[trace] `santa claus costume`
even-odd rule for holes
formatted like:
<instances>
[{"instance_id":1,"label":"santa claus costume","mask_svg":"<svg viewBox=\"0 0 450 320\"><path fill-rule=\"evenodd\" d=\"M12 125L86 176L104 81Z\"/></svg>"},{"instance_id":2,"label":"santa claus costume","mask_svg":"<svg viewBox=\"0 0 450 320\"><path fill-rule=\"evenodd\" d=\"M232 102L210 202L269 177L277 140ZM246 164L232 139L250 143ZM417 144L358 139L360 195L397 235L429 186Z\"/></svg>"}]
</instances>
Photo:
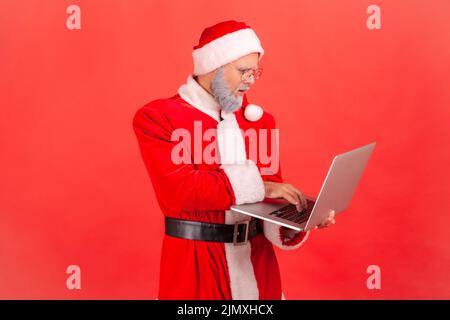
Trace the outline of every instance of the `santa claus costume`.
<instances>
[{"instance_id":1,"label":"santa claus costume","mask_svg":"<svg viewBox=\"0 0 450 320\"><path fill-rule=\"evenodd\" d=\"M249 140L242 138L226 140L230 130L267 129L266 139L271 142L271 129L275 129L274 117L255 104L249 104L245 95L241 107L233 113L224 112L211 94L194 79L195 75L205 74L248 54L258 52L260 60L264 53L261 43L253 30L243 22L226 21L208 28L203 32L198 45L193 48L194 71L173 97L153 101L142 107L135 114L133 125L142 157L151 179L159 205L166 218L172 221L199 222L208 226L223 225L246 226L243 222L250 221L249 216L230 211L230 205L256 202L264 199L265 191L263 181L283 182L280 170L270 175L261 175L261 169L268 165L249 159ZM280 273L273 245L286 250L299 248L307 238L308 232L295 232L266 221L257 220L260 232L241 243L195 240L167 235L167 223L162 248L158 299L263 299L283 299ZM220 163L195 162L187 163L174 163L172 156L173 149L179 142L174 140L172 135L175 129L182 129L193 137L211 129L217 132L215 141ZM186 145L193 153L195 148L206 149L212 142L202 140L199 146L198 139L193 138ZM201 130L195 124L201 122ZM231 163L223 159L235 159Z\"/></svg>"}]
</instances>

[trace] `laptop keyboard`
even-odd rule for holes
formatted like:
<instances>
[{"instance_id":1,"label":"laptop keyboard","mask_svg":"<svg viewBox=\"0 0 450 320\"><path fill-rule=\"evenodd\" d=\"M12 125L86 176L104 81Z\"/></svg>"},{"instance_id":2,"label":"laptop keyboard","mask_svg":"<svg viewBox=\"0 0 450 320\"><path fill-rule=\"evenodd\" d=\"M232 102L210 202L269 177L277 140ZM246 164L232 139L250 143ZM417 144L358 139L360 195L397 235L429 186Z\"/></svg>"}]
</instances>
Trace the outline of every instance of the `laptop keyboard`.
<instances>
[{"instance_id":1,"label":"laptop keyboard","mask_svg":"<svg viewBox=\"0 0 450 320\"><path fill-rule=\"evenodd\" d=\"M315 202L310 200L307 200L307 208L302 210L303 211L297 211L297 209L295 205L291 204L289 204L271 213L271 215L274 215L280 218L288 220L299 224L304 222L308 220L309 217L314 206Z\"/></svg>"}]
</instances>

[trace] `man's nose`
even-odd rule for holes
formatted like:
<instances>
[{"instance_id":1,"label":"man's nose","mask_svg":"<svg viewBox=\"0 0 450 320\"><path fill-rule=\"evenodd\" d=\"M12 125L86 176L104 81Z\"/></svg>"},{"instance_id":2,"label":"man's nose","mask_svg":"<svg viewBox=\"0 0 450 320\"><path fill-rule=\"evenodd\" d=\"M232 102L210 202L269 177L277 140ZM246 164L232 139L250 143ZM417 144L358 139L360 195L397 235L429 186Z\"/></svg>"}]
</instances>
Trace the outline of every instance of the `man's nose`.
<instances>
[{"instance_id":1,"label":"man's nose","mask_svg":"<svg viewBox=\"0 0 450 320\"><path fill-rule=\"evenodd\" d=\"M252 75L247 79L246 79L245 83L250 87L255 83L255 79L254 75Z\"/></svg>"}]
</instances>

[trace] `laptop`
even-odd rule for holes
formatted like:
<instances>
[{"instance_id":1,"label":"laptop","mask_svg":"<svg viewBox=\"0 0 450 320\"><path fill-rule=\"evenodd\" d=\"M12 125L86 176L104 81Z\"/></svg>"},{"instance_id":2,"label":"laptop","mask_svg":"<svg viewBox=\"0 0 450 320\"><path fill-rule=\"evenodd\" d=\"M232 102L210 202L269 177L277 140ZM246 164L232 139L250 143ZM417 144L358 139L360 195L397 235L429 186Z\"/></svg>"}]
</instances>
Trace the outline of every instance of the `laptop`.
<instances>
[{"instance_id":1,"label":"laptop","mask_svg":"<svg viewBox=\"0 0 450 320\"><path fill-rule=\"evenodd\" d=\"M294 205L289 203L283 199L271 199L267 198L261 202L231 206L230 210L272 222L285 227L299 231L306 231L312 229L324 221L328 216L330 210L335 210L336 215L337 214L347 209L349 205L355 190L371 155L374 149L376 142L364 146L336 156L333 160L321 189L317 198L305 195L307 202L307 208L299 212Z\"/></svg>"}]
</instances>

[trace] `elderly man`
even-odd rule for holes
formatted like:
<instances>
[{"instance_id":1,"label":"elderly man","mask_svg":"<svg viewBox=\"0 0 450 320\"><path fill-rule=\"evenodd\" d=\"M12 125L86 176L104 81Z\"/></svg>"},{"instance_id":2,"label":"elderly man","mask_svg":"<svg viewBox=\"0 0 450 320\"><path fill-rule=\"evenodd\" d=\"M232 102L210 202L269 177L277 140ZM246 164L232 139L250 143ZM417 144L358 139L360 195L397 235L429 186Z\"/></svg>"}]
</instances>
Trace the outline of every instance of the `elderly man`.
<instances>
[{"instance_id":1,"label":"elderly man","mask_svg":"<svg viewBox=\"0 0 450 320\"><path fill-rule=\"evenodd\" d=\"M142 156L154 187L160 208L165 216L166 232L163 243L160 268L159 299L283 299L279 269L273 245L286 250L297 249L306 239L309 232L298 232L264 221L230 211L230 205L261 201L265 198L283 198L301 209L307 204L303 193L290 184L283 183L280 168L270 174L260 174L268 165L259 159L249 159L249 141L232 133L250 130L267 130L267 134L261 137L258 146L266 144L269 150L274 147L269 144L275 124L273 116L247 101L246 93L261 75L258 63L264 53L261 43L253 30L243 22L225 21L205 29L193 51L194 71L174 97L152 101L137 111L133 123ZM186 132L193 137L181 142L185 146L183 157L193 161L179 161L174 159L175 149L179 144L179 136L175 132ZM205 155L212 142L218 161L194 161L198 154ZM334 211L320 227L334 224ZM205 133L212 129L216 134L204 141Z\"/></svg>"}]
</instances>

